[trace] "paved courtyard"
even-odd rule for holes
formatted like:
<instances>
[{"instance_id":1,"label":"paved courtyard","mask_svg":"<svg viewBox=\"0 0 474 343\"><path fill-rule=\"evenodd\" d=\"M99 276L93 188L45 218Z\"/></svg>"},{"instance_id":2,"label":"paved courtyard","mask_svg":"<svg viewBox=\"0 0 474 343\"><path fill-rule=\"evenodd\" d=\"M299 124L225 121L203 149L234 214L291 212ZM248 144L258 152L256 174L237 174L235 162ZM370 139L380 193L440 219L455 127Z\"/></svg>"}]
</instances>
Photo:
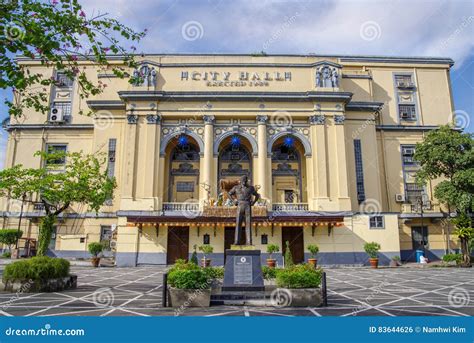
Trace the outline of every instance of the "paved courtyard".
<instances>
[{"instance_id":1,"label":"paved courtyard","mask_svg":"<svg viewBox=\"0 0 474 343\"><path fill-rule=\"evenodd\" d=\"M328 307L308 308L293 308L234 306L215 306L208 308L189 308L180 314L184 316L346 316L470 316L474 315L474 269L442 268L403 268L374 270L363 268L351 269L327 269L328 295ZM0 293L0 314L6 316L71 316L75 315L92 316L173 316L176 312L171 308L161 308L162 296L162 277L165 267L113 268L72 267L72 272L78 275L78 288L67 292L27 294Z\"/></svg>"}]
</instances>

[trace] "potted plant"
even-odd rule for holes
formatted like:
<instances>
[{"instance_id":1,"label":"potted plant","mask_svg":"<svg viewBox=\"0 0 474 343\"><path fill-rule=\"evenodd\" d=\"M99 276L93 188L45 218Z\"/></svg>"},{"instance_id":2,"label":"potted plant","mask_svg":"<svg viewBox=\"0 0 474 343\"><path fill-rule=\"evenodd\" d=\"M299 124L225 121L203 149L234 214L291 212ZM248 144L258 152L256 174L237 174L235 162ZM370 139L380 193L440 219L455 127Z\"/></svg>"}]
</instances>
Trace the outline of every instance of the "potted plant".
<instances>
[{"instance_id":1,"label":"potted plant","mask_svg":"<svg viewBox=\"0 0 474 343\"><path fill-rule=\"evenodd\" d=\"M269 255L266 261L267 261L267 266L270 268L275 268L276 264L276 260L273 257L273 253L279 252L279 246L275 244L269 244L267 247L267 252Z\"/></svg>"},{"instance_id":2,"label":"potted plant","mask_svg":"<svg viewBox=\"0 0 474 343\"><path fill-rule=\"evenodd\" d=\"M99 254L101 254L104 248L102 243L97 242L93 242L88 245L88 249L89 251L92 256L91 262L92 262L93 267L98 267L100 262L100 259Z\"/></svg>"},{"instance_id":3,"label":"potted plant","mask_svg":"<svg viewBox=\"0 0 474 343\"><path fill-rule=\"evenodd\" d=\"M202 259L201 258L201 263L203 267L209 267L211 263L211 260L207 258L207 255L213 253L213 248L212 246L208 244L204 244L199 247L199 250L203 252L204 255Z\"/></svg>"},{"instance_id":4,"label":"potted plant","mask_svg":"<svg viewBox=\"0 0 474 343\"><path fill-rule=\"evenodd\" d=\"M168 271L168 279L170 302L171 307L210 307L211 287L211 279L212 275L205 269L200 267L193 263L188 263L184 261L177 261L173 267Z\"/></svg>"},{"instance_id":5,"label":"potted plant","mask_svg":"<svg viewBox=\"0 0 474 343\"><path fill-rule=\"evenodd\" d=\"M311 265L307 264L301 264L278 270L276 274L276 284L278 288L275 290L276 296L272 297L272 305L279 307L284 307L288 306L297 307L312 307L321 306L323 302L321 284L323 271L319 268L315 268Z\"/></svg>"},{"instance_id":6,"label":"potted plant","mask_svg":"<svg viewBox=\"0 0 474 343\"><path fill-rule=\"evenodd\" d=\"M401 260L399 256L394 256L391 258L390 267L397 267L401 265Z\"/></svg>"},{"instance_id":7,"label":"potted plant","mask_svg":"<svg viewBox=\"0 0 474 343\"><path fill-rule=\"evenodd\" d=\"M368 242L364 244L364 248L365 252L369 255L369 261L372 268L378 268L378 252L381 248L379 243L374 242Z\"/></svg>"},{"instance_id":8,"label":"potted plant","mask_svg":"<svg viewBox=\"0 0 474 343\"><path fill-rule=\"evenodd\" d=\"M317 261L316 256L317 255L319 251L319 247L315 244L311 244L307 246L307 250L310 252L311 256L312 257L308 259L308 263L314 267L318 266L317 265Z\"/></svg>"}]
</instances>

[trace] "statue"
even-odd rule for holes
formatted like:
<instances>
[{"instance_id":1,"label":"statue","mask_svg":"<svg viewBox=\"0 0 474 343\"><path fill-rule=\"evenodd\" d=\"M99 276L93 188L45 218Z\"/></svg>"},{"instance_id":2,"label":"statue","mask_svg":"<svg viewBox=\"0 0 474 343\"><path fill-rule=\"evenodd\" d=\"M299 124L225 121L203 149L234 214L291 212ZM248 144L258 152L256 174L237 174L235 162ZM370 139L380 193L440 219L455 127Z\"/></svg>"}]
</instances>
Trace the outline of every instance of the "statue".
<instances>
[{"instance_id":1,"label":"statue","mask_svg":"<svg viewBox=\"0 0 474 343\"><path fill-rule=\"evenodd\" d=\"M142 86L151 87L156 86L157 76L157 72L154 67L151 67L145 64L138 69L135 69L133 73L134 80L133 85L136 86Z\"/></svg>"},{"instance_id":2,"label":"statue","mask_svg":"<svg viewBox=\"0 0 474 343\"><path fill-rule=\"evenodd\" d=\"M331 75L332 81L332 85L334 88L338 88L339 86L339 77L338 73L337 68L333 68L332 71Z\"/></svg>"},{"instance_id":3,"label":"statue","mask_svg":"<svg viewBox=\"0 0 474 343\"><path fill-rule=\"evenodd\" d=\"M317 68L316 73L316 87L322 87L322 79L321 68Z\"/></svg>"},{"instance_id":4,"label":"statue","mask_svg":"<svg viewBox=\"0 0 474 343\"><path fill-rule=\"evenodd\" d=\"M257 192L253 186L249 185L248 181L248 177L244 175L240 180L240 184L233 187L228 193L231 198L237 206L236 227L235 234L234 245L240 245L240 241L242 234L242 223L245 215L246 237L246 245L252 245L251 218L251 207L260 199L260 195ZM254 198L252 201L252 196Z\"/></svg>"}]
</instances>

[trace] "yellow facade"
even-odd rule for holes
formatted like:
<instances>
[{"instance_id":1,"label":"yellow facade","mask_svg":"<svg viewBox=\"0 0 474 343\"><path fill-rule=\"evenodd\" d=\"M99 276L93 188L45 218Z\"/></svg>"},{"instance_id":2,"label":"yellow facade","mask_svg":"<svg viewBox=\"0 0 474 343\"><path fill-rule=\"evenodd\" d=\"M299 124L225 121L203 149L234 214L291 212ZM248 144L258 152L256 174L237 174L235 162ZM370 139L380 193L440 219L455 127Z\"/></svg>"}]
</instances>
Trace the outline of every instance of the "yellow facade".
<instances>
[{"instance_id":1,"label":"yellow facade","mask_svg":"<svg viewBox=\"0 0 474 343\"><path fill-rule=\"evenodd\" d=\"M368 260L363 250L364 242L380 242L383 263L396 255L411 261L416 249L423 249L429 258L437 258L446 251L450 227L445 227L440 207L432 197L433 182L421 190L412 185L411 179L416 168L410 159L412 146L422 140L427 131L452 121L453 107L449 76L452 60L440 58L400 58L293 55L258 56L240 55L148 55L139 57L139 71L146 76L142 84L134 85L113 76L110 70L99 70L89 62L83 62L88 78L108 84L104 92L95 98L81 99L77 83L51 89L51 108L61 108L59 121L30 110L23 117L11 119L7 126L9 136L5 167L21 163L26 167L40 167L42 162L32 153L50 147L90 153L105 152L118 184L112 201L104 205L98 217L78 204L61 219L50 251L60 256L87 257L87 243L112 238L117 265L166 264L182 252L170 251L177 238L183 240L184 258L207 239L214 248L213 262L222 264L233 221L219 215L220 180L236 180L247 174L265 200L257 205L266 208L267 214L255 219L253 243L265 253L267 244L273 243L283 247L288 236L301 258L308 244L320 245L319 260L324 264L363 264ZM41 209L27 206L22 226L26 236L35 238ZM3 227L18 225L18 202L2 199ZM61 73L30 60L19 59L19 63L35 72L56 77ZM425 203L423 226L415 203L421 197ZM79 110L95 110L92 117L78 115ZM458 248L452 236L449 248Z\"/></svg>"}]
</instances>

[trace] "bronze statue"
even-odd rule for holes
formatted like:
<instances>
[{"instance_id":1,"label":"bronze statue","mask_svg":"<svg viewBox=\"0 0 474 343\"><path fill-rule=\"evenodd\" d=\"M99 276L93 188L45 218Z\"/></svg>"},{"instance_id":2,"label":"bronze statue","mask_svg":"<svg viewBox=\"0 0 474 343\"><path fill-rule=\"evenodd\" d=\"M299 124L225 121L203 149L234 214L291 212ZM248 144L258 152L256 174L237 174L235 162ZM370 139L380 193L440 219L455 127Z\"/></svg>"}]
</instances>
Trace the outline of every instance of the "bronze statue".
<instances>
[{"instance_id":1,"label":"bronze statue","mask_svg":"<svg viewBox=\"0 0 474 343\"><path fill-rule=\"evenodd\" d=\"M242 234L242 223L245 215L246 237L246 245L252 245L251 218L251 207L260 199L260 195L257 192L253 186L249 185L248 181L248 177L244 175L240 180L240 184L233 187L228 193L231 198L237 206L236 227L235 234L234 245L240 245L241 238ZM252 201L252 196L254 198Z\"/></svg>"}]
</instances>

